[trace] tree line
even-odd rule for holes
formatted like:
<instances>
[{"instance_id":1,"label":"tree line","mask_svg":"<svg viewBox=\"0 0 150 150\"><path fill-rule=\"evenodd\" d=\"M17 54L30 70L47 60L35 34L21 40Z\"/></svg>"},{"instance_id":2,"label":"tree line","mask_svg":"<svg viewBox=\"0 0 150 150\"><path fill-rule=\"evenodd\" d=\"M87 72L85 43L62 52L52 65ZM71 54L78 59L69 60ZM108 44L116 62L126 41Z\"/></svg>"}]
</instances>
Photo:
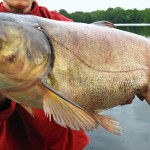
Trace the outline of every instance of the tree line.
<instances>
[{"instance_id":1,"label":"tree line","mask_svg":"<svg viewBox=\"0 0 150 150\"><path fill-rule=\"evenodd\" d=\"M59 13L75 21L76 22L90 23L98 21L105 20L109 21L113 23L150 23L150 8L146 8L145 10L129 9L125 10L124 9L120 7L115 7L117 8L109 8L105 11L106 10L98 10L90 12L86 12L78 11L72 13L68 13L65 9L61 9L60 8Z\"/></svg>"}]
</instances>

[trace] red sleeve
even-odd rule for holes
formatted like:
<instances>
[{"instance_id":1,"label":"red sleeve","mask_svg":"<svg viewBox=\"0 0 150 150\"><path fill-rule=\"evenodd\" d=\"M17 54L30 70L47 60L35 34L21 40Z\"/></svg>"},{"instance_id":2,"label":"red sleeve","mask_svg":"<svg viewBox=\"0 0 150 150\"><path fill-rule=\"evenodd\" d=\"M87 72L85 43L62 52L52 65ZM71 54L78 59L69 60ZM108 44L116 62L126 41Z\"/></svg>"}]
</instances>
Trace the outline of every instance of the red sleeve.
<instances>
[{"instance_id":1,"label":"red sleeve","mask_svg":"<svg viewBox=\"0 0 150 150\"><path fill-rule=\"evenodd\" d=\"M11 100L11 103L9 108L3 111L0 111L0 122L1 122L8 119L13 113L15 109L16 105L16 102L15 102Z\"/></svg>"},{"instance_id":2,"label":"red sleeve","mask_svg":"<svg viewBox=\"0 0 150 150\"><path fill-rule=\"evenodd\" d=\"M83 150L86 145L88 144L89 140L89 139L84 131L80 130L80 131L69 130L71 129L67 128L67 133L62 136L59 136L59 139L54 143L53 144L50 148L50 149L54 149L55 150L63 148L61 149L63 150Z\"/></svg>"},{"instance_id":3,"label":"red sleeve","mask_svg":"<svg viewBox=\"0 0 150 150\"><path fill-rule=\"evenodd\" d=\"M65 148L69 150L70 147L70 150L81 150L89 143L89 139L84 131L80 130L81 131L77 131L71 130L69 127L68 131L69 129L68 134L69 132L68 140L71 139L72 139L67 146L69 147Z\"/></svg>"}]
</instances>

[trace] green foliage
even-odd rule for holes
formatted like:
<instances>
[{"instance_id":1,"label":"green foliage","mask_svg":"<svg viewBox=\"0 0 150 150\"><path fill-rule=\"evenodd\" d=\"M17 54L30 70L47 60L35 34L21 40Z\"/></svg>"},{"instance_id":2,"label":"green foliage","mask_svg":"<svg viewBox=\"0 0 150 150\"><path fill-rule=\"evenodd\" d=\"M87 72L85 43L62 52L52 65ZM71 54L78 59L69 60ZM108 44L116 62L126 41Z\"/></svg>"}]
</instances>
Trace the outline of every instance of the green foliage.
<instances>
[{"instance_id":1,"label":"green foliage","mask_svg":"<svg viewBox=\"0 0 150 150\"><path fill-rule=\"evenodd\" d=\"M99 10L91 12L91 22L90 23L102 20L106 19L105 18L105 11L103 10Z\"/></svg>"},{"instance_id":2,"label":"green foliage","mask_svg":"<svg viewBox=\"0 0 150 150\"><path fill-rule=\"evenodd\" d=\"M60 9L59 12L61 14L67 17L69 16L68 12L64 9Z\"/></svg>"},{"instance_id":3,"label":"green foliage","mask_svg":"<svg viewBox=\"0 0 150 150\"><path fill-rule=\"evenodd\" d=\"M98 21L105 20L109 21L113 23L150 23L150 8L148 8L144 10L130 9L124 10L124 9L120 7L115 7L117 8L108 8L106 11L102 10L98 10L91 12L85 12L79 11L71 13L68 13L66 10L62 9L59 10L59 13L75 21L75 22L79 22L90 23Z\"/></svg>"},{"instance_id":4,"label":"green foliage","mask_svg":"<svg viewBox=\"0 0 150 150\"><path fill-rule=\"evenodd\" d=\"M146 23L150 23L150 9L146 8L148 9L145 9L144 14L144 22Z\"/></svg>"}]
</instances>

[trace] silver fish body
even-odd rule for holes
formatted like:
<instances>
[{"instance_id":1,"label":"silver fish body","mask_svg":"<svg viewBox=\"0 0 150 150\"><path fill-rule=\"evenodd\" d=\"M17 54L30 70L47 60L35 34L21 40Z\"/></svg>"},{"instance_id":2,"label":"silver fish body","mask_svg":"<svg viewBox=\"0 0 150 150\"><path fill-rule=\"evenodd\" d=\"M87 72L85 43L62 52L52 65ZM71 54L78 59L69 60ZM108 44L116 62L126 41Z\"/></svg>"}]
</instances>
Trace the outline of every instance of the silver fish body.
<instances>
[{"instance_id":1,"label":"silver fish body","mask_svg":"<svg viewBox=\"0 0 150 150\"><path fill-rule=\"evenodd\" d=\"M0 13L0 38L0 87L2 94L26 106L41 109L42 108L51 121L51 115L53 115L55 121L59 124L65 127L68 126L72 129L79 130L91 130L92 128L96 128L100 125L109 131L116 134L120 134L120 130L119 123L114 119L103 115L97 114L97 111L101 111L107 109L132 101L132 100L136 94L141 100L145 98L149 104L150 102L149 72L150 62L150 41L144 37L131 33L103 26L89 25L81 23L76 23L50 20L38 17L25 15L17 15Z\"/></svg>"}]
</instances>

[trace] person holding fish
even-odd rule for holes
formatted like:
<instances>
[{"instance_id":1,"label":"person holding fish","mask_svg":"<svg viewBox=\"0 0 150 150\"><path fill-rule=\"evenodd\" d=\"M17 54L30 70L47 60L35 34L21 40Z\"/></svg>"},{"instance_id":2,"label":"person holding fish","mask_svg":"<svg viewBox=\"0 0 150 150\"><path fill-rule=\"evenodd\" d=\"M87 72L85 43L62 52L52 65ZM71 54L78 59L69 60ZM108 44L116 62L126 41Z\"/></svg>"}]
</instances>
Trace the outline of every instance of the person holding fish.
<instances>
[{"instance_id":1,"label":"person holding fish","mask_svg":"<svg viewBox=\"0 0 150 150\"><path fill-rule=\"evenodd\" d=\"M47 118L42 110L32 109L34 113L34 117L29 114L22 106L17 103L6 98L2 95L0 95L0 150L10 150L8 149L15 150L51 150L49 149L58 150L81 150L87 145L89 140L86 134L82 130L78 131L71 130L70 128L65 128L55 123L53 118L51 122ZM0 4L0 12L17 13L22 14L26 14L38 16L51 19L63 21L73 21L65 17L54 11L49 11L47 8L39 6L37 2L33 0L4 0Z\"/></svg>"},{"instance_id":2,"label":"person holding fish","mask_svg":"<svg viewBox=\"0 0 150 150\"><path fill-rule=\"evenodd\" d=\"M89 131L101 127L114 134L121 135L121 127L119 121L106 115L101 114L102 111L121 105L130 104L136 95L141 100L146 100L150 105L150 98L149 71L150 65L149 60L150 56L150 42L147 38L128 32L115 29L113 25L107 21L94 24L76 23L69 19L55 12L50 12L44 7L39 7L35 1L27 1L13 0L15 1L4 0L0 5L0 90L1 96L0 105L0 142L0 149L13 149L18 150L26 149L45 150L49 149L78 150L83 149L88 142L88 138L83 131ZM13 12L18 14L7 13L5 12ZM20 14L32 14L30 15L18 15Z\"/></svg>"}]
</instances>

